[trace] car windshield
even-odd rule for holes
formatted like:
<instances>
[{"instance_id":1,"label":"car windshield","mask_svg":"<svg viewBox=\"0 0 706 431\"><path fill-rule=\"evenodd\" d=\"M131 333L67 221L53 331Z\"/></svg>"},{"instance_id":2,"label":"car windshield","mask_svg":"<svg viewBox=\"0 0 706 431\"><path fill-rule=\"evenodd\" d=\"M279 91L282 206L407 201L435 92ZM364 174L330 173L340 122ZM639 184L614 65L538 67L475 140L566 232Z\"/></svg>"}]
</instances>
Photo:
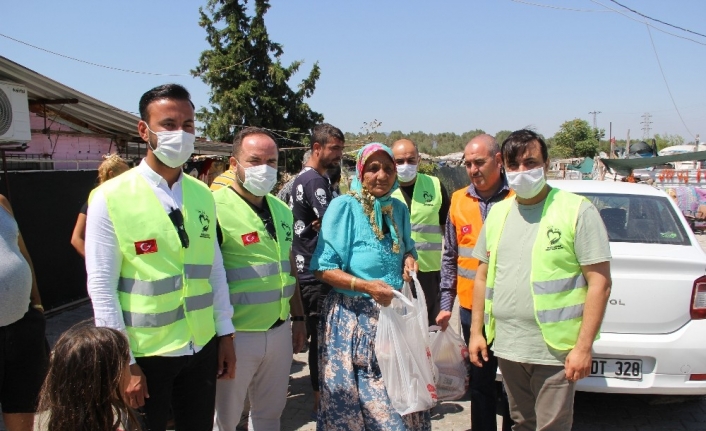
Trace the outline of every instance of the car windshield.
<instances>
[{"instance_id":1,"label":"car windshield","mask_svg":"<svg viewBox=\"0 0 706 431\"><path fill-rule=\"evenodd\" d=\"M648 243L678 245L691 245L690 241L684 226L667 197L634 195L580 193L591 201L599 211L604 222L611 242Z\"/></svg>"}]
</instances>

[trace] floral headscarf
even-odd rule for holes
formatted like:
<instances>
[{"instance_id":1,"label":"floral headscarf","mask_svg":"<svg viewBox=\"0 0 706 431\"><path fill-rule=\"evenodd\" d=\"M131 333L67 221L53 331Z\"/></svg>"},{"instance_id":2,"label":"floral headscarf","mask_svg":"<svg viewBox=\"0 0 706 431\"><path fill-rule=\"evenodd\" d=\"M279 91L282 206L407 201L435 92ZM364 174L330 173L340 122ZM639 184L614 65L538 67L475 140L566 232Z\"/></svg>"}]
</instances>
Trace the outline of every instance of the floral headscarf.
<instances>
[{"instance_id":1,"label":"floral headscarf","mask_svg":"<svg viewBox=\"0 0 706 431\"><path fill-rule=\"evenodd\" d=\"M363 206L363 210L370 218L370 222L374 232L379 239L383 239L383 222L388 226L393 242L393 252L399 253L399 241L398 230L393 217L392 200L391 194L400 187L397 178L390 190L383 196L376 198L364 188L362 182L365 164L368 158L375 153L381 151L387 154L394 163L394 157L390 148L381 143L374 142L366 145L358 151L356 159L356 175L351 184L350 190Z\"/></svg>"}]
</instances>

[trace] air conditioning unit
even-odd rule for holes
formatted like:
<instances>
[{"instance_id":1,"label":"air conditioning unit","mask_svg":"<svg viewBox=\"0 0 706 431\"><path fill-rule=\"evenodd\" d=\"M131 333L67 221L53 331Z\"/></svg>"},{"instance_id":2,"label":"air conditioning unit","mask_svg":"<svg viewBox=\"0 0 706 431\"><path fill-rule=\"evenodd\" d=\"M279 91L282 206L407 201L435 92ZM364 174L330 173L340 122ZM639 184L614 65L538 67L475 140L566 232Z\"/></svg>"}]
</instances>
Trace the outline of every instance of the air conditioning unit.
<instances>
[{"instance_id":1,"label":"air conditioning unit","mask_svg":"<svg viewBox=\"0 0 706 431\"><path fill-rule=\"evenodd\" d=\"M28 92L25 86L13 83L0 81L0 145L8 143L25 143L31 141L31 133L28 99Z\"/></svg>"}]
</instances>

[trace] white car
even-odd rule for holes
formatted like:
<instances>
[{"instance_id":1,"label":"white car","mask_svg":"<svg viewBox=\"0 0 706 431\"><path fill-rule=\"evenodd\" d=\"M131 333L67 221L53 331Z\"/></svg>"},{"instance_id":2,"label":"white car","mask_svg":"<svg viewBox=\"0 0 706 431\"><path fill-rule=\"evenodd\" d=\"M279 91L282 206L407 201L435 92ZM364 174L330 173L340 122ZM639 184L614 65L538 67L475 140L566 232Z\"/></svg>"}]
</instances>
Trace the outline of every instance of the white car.
<instances>
[{"instance_id":1,"label":"white car","mask_svg":"<svg viewBox=\"0 0 706 431\"><path fill-rule=\"evenodd\" d=\"M662 191L647 185L605 181L550 181L550 186L586 196L598 209L609 233L611 253L612 290L602 326L600 339L594 343L591 376L578 381L577 390L593 392L655 394L706 394L706 255L675 202Z\"/></svg>"}]
</instances>

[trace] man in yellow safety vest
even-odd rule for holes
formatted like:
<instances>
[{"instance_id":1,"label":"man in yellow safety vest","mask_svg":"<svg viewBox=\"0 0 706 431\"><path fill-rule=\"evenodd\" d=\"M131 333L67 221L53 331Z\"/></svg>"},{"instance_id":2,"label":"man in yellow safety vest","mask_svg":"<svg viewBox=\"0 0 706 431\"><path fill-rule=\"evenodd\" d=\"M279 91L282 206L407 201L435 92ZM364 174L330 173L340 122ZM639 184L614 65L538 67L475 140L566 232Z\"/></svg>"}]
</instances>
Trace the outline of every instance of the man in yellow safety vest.
<instances>
[{"instance_id":1,"label":"man in yellow safety vest","mask_svg":"<svg viewBox=\"0 0 706 431\"><path fill-rule=\"evenodd\" d=\"M550 187L546 182L546 172L549 166L548 149L542 137L530 130L519 130L509 135L502 145L501 152L509 186L517 196L497 203L490 211L472 254L480 262L476 272L473 302L470 351L471 361L478 367L488 356L487 345L491 343L505 382L515 430L571 430L573 418L573 403L576 381L589 375L592 361L591 350L600 328L611 288L610 263L611 255L606 229L596 208L584 197Z\"/></svg>"},{"instance_id":2,"label":"man in yellow safety vest","mask_svg":"<svg viewBox=\"0 0 706 431\"><path fill-rule=\"evenodd\" d=\"M412 140L402 139L395 142L391 147L397 168L400 187L391 195L406 204L409 209L412 233L418 255L419 272L418 277L425 296L429 323L434 325L434 320L439 311L439 293L441 262L442 242L444 226L449 210L449 198L448 193L438 178L418 172L418 168L421 158L416 145Z\"/></svg>"},{"instance_id":3,"label":"man in yellow safety vest","mask_svg":"<svg viewBox=\"0 0 706 431\"><path fill-rule=\"evenodd\" d=\"M263 128L247 127L236 134L230 159L231 170L235 173L235 181L231 186L221 188L213 193L218 213L218 231L231 301L234 308L233 323L239 335L233 340L238 363L235 379L218 383L216 398L217 422L220 430L235 430L243 411L245 396L249 395L251 431L280 430L280 418L285 406L293 352L298 353L303 346L306 334L305 318L298 286L290 258L293 235L293 215L287 205L270 193L277 180L278 147L271 133Z\"/></svg>"},{"instance_id":4,"label":"man in yellow safety vest","mask_svg":"<svg viewBox=\"0 0 706 431\"><path fill-rule=\"evenodd\" d=\"M206 185L182 172L182 167L194 150L194 108L187 90L180 85L169 84L154 88L143 95L139 103L140 117L137 130L148 146L147 155L137 167L95 189L89 199L85 244L88 292L92 300L96 325L113 327L127 334L131 350L131 380L126 390L126 399L133 408L142 407L148 428L154 431L163 431L172 409L177 429L209 431L213 428L216 378L231 379L235 376L235 359L232 342L234 331L225 273L220 250L216 241L216 210L214 200Z\"/></svg>"}]
</instances>

